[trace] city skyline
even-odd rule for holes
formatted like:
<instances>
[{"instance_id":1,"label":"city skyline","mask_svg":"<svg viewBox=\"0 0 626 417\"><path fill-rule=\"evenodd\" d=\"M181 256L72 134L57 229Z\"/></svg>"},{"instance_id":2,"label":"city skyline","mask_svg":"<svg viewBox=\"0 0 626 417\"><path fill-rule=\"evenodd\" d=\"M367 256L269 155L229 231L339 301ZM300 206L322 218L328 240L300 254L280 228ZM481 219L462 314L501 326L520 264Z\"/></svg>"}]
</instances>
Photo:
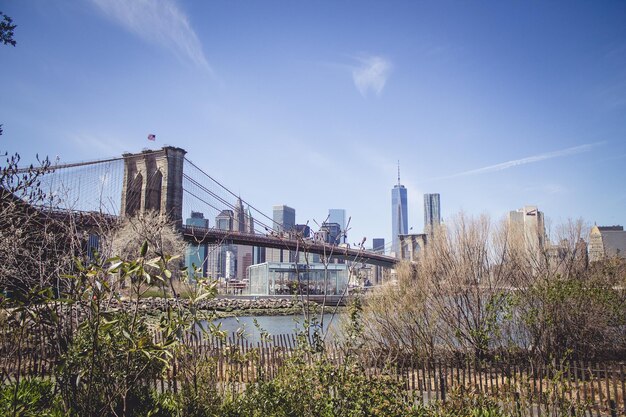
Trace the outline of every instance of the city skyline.
<instances>
[{"instance_id":1,"label":"city skyline","mask_svg":"<svg viewBox=\"0 0 626 417\"><path fill-rule=\"evenodd\" d=\"M19 152L25 165L35 162L35 154L66 162L95 159L169 145L182 147L192 161L269 215L273 205L285 202L298 210L298 223L322 224L329 206L344 208L351 216L348 244L379 237L391 241L388 191L394 182L397 158L403 161L403 183L408 193L408 227L418 231L423 214L423 193L433 189L446 197L441 216L447 220L459 211L501 219L513 208L533 204L545 211L547 225L581 217L590 225L626 224L626 173L622 166L626 160L626 26L626 4L620 3L557 2L548 4L523 4L438 2L433 4L398 1L388 5L323 2L296 5L270 1L259 4L245 4L160 0L132 3L119 0L52 1L7 2L1 10L14 19L16 47L0 45L3 74L0 83L5 99L0 104L0 151Z\"/></svg>"}]
</instances>

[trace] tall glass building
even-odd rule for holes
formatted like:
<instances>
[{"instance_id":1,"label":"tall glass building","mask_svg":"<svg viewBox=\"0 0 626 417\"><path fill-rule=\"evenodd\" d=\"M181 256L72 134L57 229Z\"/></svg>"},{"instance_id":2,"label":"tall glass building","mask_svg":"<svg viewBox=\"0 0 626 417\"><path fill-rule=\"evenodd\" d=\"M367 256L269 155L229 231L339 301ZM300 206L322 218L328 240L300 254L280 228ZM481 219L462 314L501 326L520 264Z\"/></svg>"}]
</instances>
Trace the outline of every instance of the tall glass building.
<instances>
[{"instance_id":1,"label":"tall glass building","mask_svg":"<svg viewBox=\"0 0 626 417\"><path fill-rule=\"evenodd\" d=\"M273 207L273 230L280 233L284 232L288 233L294 231L296 226L295 217L295 209L285 205L277 205ZM265 261L270 262L291 262L295 260L295 252L283 249L270 248L266 248L265 255Z\"/></svg>"},{"instance_id":2,"label":"tall glass building","mask_svg":"<svg viewBox=\"0 0 626 417\"><path fill-rule=\"evenodd\" d=\"M405 187L400 184L400 171L398 165L398 182L392 190L392 251L397 254L399 253L399 235L403 235L408 233L408 219L407 196L407 191Z\"/></svg>"},{"instance_id":3,"label":"tall glass building","mask_svg":"<svg viewBox=\"0 0 626 417\"><path fill-rule=\"evenodd\" d=\"M372 242L372 250L373 252L384 253L385 249L385 239L383 238L374 238Z\"/></svg>"},{"instance_id":4,"label":"tall glass building","mask_svg":"<svg viewBox=\"0 0 626 417\"><path fill-rule=\"evenodd\" d=\"M207 277L208 266L207 264L208 244L198 244L190 243L187 247L185 259L189 276L193 277L194 273L198 272L203 277ZM191 211L191 218L187 218L185 224L188 226L192 226L207 229L209 226L209 220L204 218L204 214L200 212L195 212Z\"/></svg>"},{"instance_id":5,"label":"tall glass building","mask_svg":"<svg viewBox=\"0 0 626 417\"><path fill-rule=\"evenodd\" d=\"M424 194L424 233L430 234L433 233L435 225L439 225L441 223L440 208L440 194L436 193L432 194Z\"/></svg>"},{"instance_id":6,"label":"tall glass building","mask_svg":"<svg viewBox=\"0 0 626 417\"><path fill-rule=\"evenodd\" d=\"M346 223L346 213L345 209L329 209L329 214L328 218L327 223L335 223L339 225L341 235L338 240L333 241L337 244L346 243L347 234L346 231L347 224Z\"/></svg>"},{"instance_id":7,"label":"tall glass building","mask_svg":"<svg viewBox=\"0 0 626 417\"><path fill-rule=\"evenodd\" d=\"M276 206L273 206L273 229L276 231L283 231L287 232L291 230L295 227L295 209L285 205L280 205Z\"/></svg>"},{"instance_id":8,"label":"tall glass building","mask_svg":"<svg viewBox=\"0 0 626 417\"><path fill-rule=\"evenodd\" d=\"M325 242L331 245L338 245L342 243L343 230L338 223L323 222L320 231L324 233L325 238Z\"/></svg>"}]
</instances>

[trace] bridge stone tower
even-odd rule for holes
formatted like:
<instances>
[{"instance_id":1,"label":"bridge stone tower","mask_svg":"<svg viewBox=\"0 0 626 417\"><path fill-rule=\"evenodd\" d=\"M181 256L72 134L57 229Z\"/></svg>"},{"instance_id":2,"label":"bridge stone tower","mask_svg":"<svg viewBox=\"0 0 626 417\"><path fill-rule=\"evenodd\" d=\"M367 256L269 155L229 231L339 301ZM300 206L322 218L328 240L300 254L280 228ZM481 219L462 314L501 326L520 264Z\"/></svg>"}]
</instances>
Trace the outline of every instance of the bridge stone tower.
<instances>
[{"instance_id":1,"label":"bridge stone tower","mask_svg":"<svg viewBox=\"0 0 626 417\"><path fill-rule=\"evenodd\" d=\"M120 213L122 217L131 216L150 211L154 211L162 215L166 215L179 226L182 224L182 212L183 190L182 186L184 158L186 151L180 148L167 146L159 150L145 150L140 153L129 153L123 154L124 160L124 174Z\"/></svg>"}]
</instances>

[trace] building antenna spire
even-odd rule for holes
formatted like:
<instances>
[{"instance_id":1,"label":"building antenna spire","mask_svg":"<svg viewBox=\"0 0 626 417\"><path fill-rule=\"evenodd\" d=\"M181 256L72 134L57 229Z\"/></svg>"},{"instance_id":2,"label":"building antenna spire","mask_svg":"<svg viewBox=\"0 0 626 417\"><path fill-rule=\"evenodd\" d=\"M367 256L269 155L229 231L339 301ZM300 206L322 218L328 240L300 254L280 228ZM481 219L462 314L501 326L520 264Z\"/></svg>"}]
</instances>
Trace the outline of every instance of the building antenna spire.
<instances>
[{"instance_id":1,"label":"building antenna spire","mask_svg":"<svg viewBox=\"0 0 626 417\"><path fill-rule=\"evenodd\" d=\"M398 185L400 185L400 164L398 159Z\"/></svg>"}]
</instances>

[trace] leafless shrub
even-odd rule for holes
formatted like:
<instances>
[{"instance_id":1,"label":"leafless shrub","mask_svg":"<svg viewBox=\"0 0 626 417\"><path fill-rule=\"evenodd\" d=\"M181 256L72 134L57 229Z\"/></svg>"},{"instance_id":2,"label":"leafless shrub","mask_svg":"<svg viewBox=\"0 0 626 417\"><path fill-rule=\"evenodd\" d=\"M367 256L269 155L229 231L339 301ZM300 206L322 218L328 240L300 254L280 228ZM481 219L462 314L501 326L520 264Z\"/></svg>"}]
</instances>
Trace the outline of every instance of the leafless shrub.
<instances>
[{"instance_id":1,"label":"leafless shrub","mask_svg":"<svg viewBox=\"0 0 626 417\"><path fill-rule=\"evenodd\" d=\"M41 161L39 166L32 166L24 170L18 169L19 155L6 156L6 165L0 169L0 287L12 292L23 292L37 287L42 288L49 285L56 285L57 291L61 283L61 274L70 271L74 256L78 254L84 242L84 235L77 231L75 217L68 212L50 210L55 204L55 197L44 194L39 186L40 179L50 171L50 162L46 159Z\"/></svg>"},{"instance_id":2,"label":"leafless shrub","mask_svg":"<svg viewBox=\"0 0 626 417\"><path fill-rule=\"evenodd\" d=\"M529 244L529 234L521 234L504 221L494 224L487 216L469 217L459 213L451 224L438 228L415 264L402 264L397 270L398 283L384 287L366 298L364 313L364 322L366 347L371 351L428 356L444 351L464 354L479 358L500 353L525 352L542 359L555 355L571 354L584 357L625 350L626 300L619 284L621 278L617 265L589 268L584 243L586 228L583 221L571 221L556 228L557 244Z\"/></svg>"},{"instance_id":3,"label":"leafless shrub","mask_svg":"<svg viewBox=\"0 0 626 417\"><path fill-rule=\"evenodd\" d=\"M133 217L129 217L125 219L118 229L114 231L110 242L112 252L121 257L128 258L135 258L139 256L139 250L144 241L148 242L150 252L147 256L160 256L165 253L174 256L183 256L186 249L186 245L180 234L176 231L174 223L167 218L154 211L149 211Z\"/></svg>"},{"instance_id":4,"label":"leafless shrub","mask_svg":"<svg viewBox=\"0 0 626 417\"><path fill-rule=\"evenodd\" d=\"M149 258L164 257L166 254L171 257L176 258L176 262L170 262L170 269L174 277L178 277L182 268L181 261L184 257L187 246L182 237L175 228L175 224L169 219L154 211L151 211L125 218L119 226L105 240L104 251L126 259L135 259L139 257L139 250L144 242L148 243L149 252L145 256ZM172 293L177 294L173 281L169 279L168 284Z\"/></svg>"}]
</instances>

